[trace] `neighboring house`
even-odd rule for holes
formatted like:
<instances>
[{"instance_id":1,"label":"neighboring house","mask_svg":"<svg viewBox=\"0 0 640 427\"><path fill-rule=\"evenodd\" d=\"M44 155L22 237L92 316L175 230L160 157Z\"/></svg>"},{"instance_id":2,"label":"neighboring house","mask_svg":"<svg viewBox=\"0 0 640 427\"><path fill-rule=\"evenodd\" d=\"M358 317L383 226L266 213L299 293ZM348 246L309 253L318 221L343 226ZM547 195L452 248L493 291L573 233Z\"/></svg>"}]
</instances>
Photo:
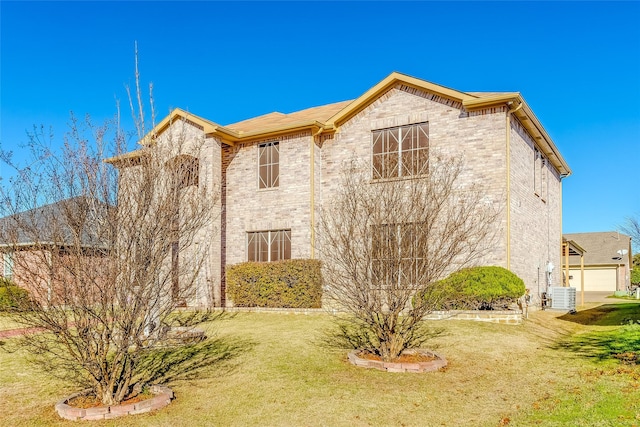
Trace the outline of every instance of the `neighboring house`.
<instances>
[{"instance_id":1,"label":"neighboring house","mask_svg":"<svg viewBox=\"0 0 640 427\"><path fill-rule=\"evenodd\" d=\"M630 269L632 262L631 237L614 231L606 232L578 233L564 234L564 238L568 241L572 241L584 249L584 291L589 292L593 291L608 292L612 293L617 290L628 290L630 286ZM569 285L580 291L581 287L581 257L569 254Z\"/></svg>"},{"instance_id":2,"label":"neighboring house","mask_svg":"<svg viewBox=\"0 0 640 427\"><path fill-rule=\"evenodd\" d=\"M429 158L441 156L462 158L466 167L460 184L478 183L486 194L486 200L501 209L501 218L495 224L497 241L482 263L506 267L521 277L533 295L538 295L550 285L561 285L561 180L572 172L555 145L519 92L463 92L394 72L356 99L312 108L287 114L275 112L224 126L179 109L173 110L141 143L160 147L170 144L171 135L200 141L203 145L198 155L199 182L219 184L221 191L216 202L220 209L210 235L205 231L202 237L212 243L208 267L203 273L202 286L212 286L213 300L190 300L189 305L226 305L224 266L247 261L275 261L282 258L316 258L316 226L322 208L336 191L344 167L353 157L370 163L372 181L420 176ZM120 168L122 180L135 173L137 151L109 160Z\"/></svg>"},{"instance_id":3,"label":"neighboring house","mask_svg":"<svg viewBox=\"0 0 640 427\"><path fill-rule=\"evenodd\" d=\"M70 225L67 219L76 220L80 217L74 213L80 209L86 212L90 210L87 206L90 201L82 196L60 201L0 218L0 261L2 266L1 275L29 291L31 297L45 304L56 303L65 291L64 283L70 280L69 266L77 260L76 254L80 253L83 258L82 265L94 267L89 274L97 272L102 264L105 255L103 246L93 232L92 227L84 227L80 236L73 232L80 227ZM106 205L99 203L91 205L98 206L98 210L102 210Z\"/></svg>"}]
</instances>

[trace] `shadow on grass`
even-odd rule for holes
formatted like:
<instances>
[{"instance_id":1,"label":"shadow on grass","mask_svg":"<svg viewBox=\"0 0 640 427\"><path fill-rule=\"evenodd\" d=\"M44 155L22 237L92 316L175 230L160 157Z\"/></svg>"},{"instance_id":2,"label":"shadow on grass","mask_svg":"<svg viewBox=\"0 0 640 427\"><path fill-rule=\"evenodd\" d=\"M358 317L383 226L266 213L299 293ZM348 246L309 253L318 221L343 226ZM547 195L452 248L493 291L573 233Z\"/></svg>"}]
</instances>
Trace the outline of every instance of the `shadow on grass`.
<instances>
[{"instance_id":1,"label":"shadow on grass","mask_svg":"<svg viewBox=\"0 0 640 427\"><path fill-rule=\"evenodd\" d=\"M603 361L616 359L628 363L636 363L640 354L640 305L636 303L622 304L606 304L574 313L569 313L559 317L558 319L583 325L592 326L620 326L611 330L601 331L597 330L565 337L554 344L552 348L566 350L584 357Z\"/></svg>"},{"instance_id":2,"label":"shadow on grass","mask_svg":"<svg viewBox=\"0 0 640 427\"><path fill-rule=\"evenodd\" d=\"M335 317L331 327L322 332L313 342L317 346L326 350L363 350L374 354L378 354L379 343L377 338L370 328L356 319L345 317ZM412 337L408 348L423 348L425 344L429 344L436 338L447 334L443 327L435 327L423 324L415 328L411 333ZM437 349L435 345L429 345L428 349L433 350Z\"/></svg>"},{"instance_id":3,"label":"shadow on grass","mask_svg":"<svg viewBox=\"0 0 640 427\"><path fill-rule=\"evenodd\" d=\"M163 383L178 380L187 380L212 376L218 376L230 373L238 366L236 359L243 354L252 350L255 345L252 341L231 337L224 337L220 338L210 338L197 343L154 349L142 356L138 363L139 373L139 380L145 383Z\"/></svg>"},{"instance_id":4,"label":"shadow on grass","mask_svg":"<svg viewBox=\"0 0 640 427\"><path fill-rule=\"evenodd\" d=\"M616 359L624 362L637 363L640 352L640 325L638 324L624 326L610 331L602 331L583 333L558 342L553 348L558 349L566 350L584 357L603 361Z\"/></svg>"},{"instance_id":5,"label":"shadow on grass","mask_svg":"<svg viewBox=\"0 0 640 427\"><path fill-rule=\"evenodd\" d=\"M634 303L625 303L621 304L606 304L589 309L573 313L569 313L559 317L558 319L580 324L584 325L599 326L617 326L627 324L634 322L640 321L640 304Z\"/></svg>"}]
</instances>

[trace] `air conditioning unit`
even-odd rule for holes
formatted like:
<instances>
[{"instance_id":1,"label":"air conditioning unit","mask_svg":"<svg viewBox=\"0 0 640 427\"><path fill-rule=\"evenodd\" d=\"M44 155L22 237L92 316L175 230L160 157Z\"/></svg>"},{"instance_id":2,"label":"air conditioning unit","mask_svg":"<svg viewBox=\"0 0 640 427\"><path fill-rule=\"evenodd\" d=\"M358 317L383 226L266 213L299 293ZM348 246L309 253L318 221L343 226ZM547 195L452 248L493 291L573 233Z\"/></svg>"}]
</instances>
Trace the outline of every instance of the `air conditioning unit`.
<instances>
[{"instance_id":1,"label":"air conditioning unit","mask_svg":"<svg viewBox=\"0 0 640 427\"><path fill-rule=\"evenodd\" d=\"M570 287L551 287L551 309L571 310L575 310L576 306L576 288Z\"/></svg>"}]
</instances>

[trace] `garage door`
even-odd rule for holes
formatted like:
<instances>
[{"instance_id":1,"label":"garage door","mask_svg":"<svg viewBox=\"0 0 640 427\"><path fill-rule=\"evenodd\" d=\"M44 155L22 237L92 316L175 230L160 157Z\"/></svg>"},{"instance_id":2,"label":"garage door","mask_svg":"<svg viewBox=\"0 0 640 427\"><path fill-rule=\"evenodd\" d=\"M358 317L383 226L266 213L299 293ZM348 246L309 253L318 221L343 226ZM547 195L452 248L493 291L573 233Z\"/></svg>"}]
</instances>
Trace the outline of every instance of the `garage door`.
<instances>
[{"instance_id":1,"label":"garage door","mask_svg":"<svg viewBox=\"0 0 640 427\"><path fill-rule=\"evenodd\" d=\"M617 274L615 268L611 268L607 269L585 269L584 273L585 279L585 291L607 291L613 293L616 289ZM570 286L575 287L579 291L581 290L580 275L580 270L570 269Z\"/></svg>"}]
</instances>

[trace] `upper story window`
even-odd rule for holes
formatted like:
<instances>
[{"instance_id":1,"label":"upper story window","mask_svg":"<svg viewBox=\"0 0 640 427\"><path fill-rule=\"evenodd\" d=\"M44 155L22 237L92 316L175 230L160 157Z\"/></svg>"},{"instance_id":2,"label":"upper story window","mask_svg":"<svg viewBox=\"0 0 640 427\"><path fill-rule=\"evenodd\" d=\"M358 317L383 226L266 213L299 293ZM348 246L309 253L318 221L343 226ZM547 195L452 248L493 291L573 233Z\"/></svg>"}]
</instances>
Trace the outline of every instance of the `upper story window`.
<instances>
[{"instance_id":1,"label":"upper story window","mask_svg":"<svg viewBox=\"0 0 640 427\"><path fill-rule=\"evenodd\" d=\"M287 259L291 259L291 229L287 230L278 230L255 232L251 232L247 233L247 261L266 262L275 261Z\"/></svg>"},{"instance_id":2,"label":"upper story window","mask_svg":"<svg viewBox=\"0 0 640 427\"><path fill-rule=\"evenodd\" d=\"M167 163L171 170L173 182L173 187L178 190L191 186L199 186L199 162L198 158L188 155L178 155Z\"/></svg>"},{"instance_id":3,"label":"upper story window","mask_svg":"<svg viewBox=\"0 0 640 427\"><path fill-rule=\"evenodd\" d=\"M429 132L428 123L420 123L372 131L372 155L373 179L380 179L419 176L428 172Z\"/></svg>"},{"instance_id":4,"label":"upper story window","mask_svg":"<svg viewBox=\"0 0 640 427\"><path fill-rule=\"evenodd\" d=\"M534 191L535 195L539 196L542 200L546 200L547 196L547 160L541 152L536 148L534 151Z\"/></svg>"},{"instance_id":5,"label":"upper story window","mask_svg":"<svg viewBox=\"0 0 640 427\"><path fill-rule=\"evenodd\" d=\"M271 142L258 145L259 167L258 176L259 174L259 189L279 187L279 142Z\"/></svg>"}]
</instances>

